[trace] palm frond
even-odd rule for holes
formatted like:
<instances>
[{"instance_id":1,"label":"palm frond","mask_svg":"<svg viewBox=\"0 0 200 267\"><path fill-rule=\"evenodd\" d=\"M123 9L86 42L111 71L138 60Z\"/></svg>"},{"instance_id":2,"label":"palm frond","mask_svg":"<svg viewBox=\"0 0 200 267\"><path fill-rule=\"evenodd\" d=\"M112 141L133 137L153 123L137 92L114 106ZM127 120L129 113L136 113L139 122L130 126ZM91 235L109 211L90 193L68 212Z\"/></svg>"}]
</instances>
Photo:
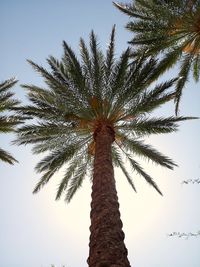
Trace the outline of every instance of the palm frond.
<instances>
[{"instance_id":1,"label":"palm frond","mask_svg":"<svg viewBox=\"0 0 200 267\"><path fill-rule=\"evenodd\" d=\"M161 60L159 61L158 68L157 68L159 72L159 74L162 74L167 70L174 66L178 60L181 56L182 53L181 53L179 49L175 49L165 54Z\"/></svg>"},{"instance_id":2,"label":"palm frond","mask_svg":"<svg viewBox=\"0 0 200 267\"><path fill-rule=\"evenodd\" d=\"M81 37L80 40L80 51L82 62L82 67L84 75L88 81L92 80L92 64L89 51L83 39ZM92 89L89 85L89 90L93 90Z\"/></svg>"},{"instance_id":3,"label":"palm frond","mask_svg":"<svg viewBox=\"0 0 200 267\"><path fill-rule=\"evenodd\" d=\"M127 48L127 49L121 56L120 60L116 66L115 71L115 79L113 80L112 89L112 95L115 97L119 96L118 95L118 94L123 87L124 83L125 80L126 82L126 77L129 64L130 48Z\"/></svg>"},{"instance_id":4,"label":"palm frond","mask_svg":"<svg viewBox=\"0 0 200 267\"><path fill-rule=\"evenodd\" d=\"M38 72L41 76L45 78L45 81L49 87L53 90L59 90L59 88L64 88L62 87L66 85L64 85L59 80L44 68L45 67L40 66L32 61L31 60L27 60L28 63L32 66L34 70Z\"/></svg>"},{"instance_id":5,"label":"palm frond","mask_svg":"<svg viewBox=\"0 0 200 267\"><path fill-rule=\"evenodd\" d=\"M156 108L157 108L163 104L170 101L175 98L175 93L173 92L167 91L169 92L164 92L169 88L170 88L177 79L173 79L171 80L158 85L153 89L149 91L146 91L140 94L137 101L137 105L133 106L133 108L131 112L130 110L130 114L135 115L142 113L147 113L151 112Z\"/></svg>"},{"instance_id":6,"label":"palm frond","mask_svg":"<svg viewBox=\"0 0 200 267\"><path fill-rule=\"evenodd\" d=\"M63 60L62 58L63 63L66 68L68 72L69 78L70 78L68 82L71 83L73 80L73 84L76 85L72 87L73 90L77 89L77 96L83 100L84 102L85 98L85 95L89 94L87 90L84 90L86 87L84 75L83 75L81 66L73 51L68 45L65 41L63 41L64 53Z\"/></svg>"},{"instance_id":7,"label":"palm frond","mask_svg":"<svg viewBox=\"0 0 200 267\"><path fill-rule=\"evenodd\" d=\"M195 59L194 58L193 67L193 76L196 82L200 81L199 80L200 72L200 55L197 55Z\"/></svg>"},{"instance_id":8,"label":"palm frond","mask_svg":"<svg viewBox=\"0 0 200 267\"><path fill-rule=\"evenodd\" d=\"M191 66L192 57L189 53L189 55L186 55L180 67L180 71L179 74L180 78L177 83L176 90L176 95L175 99L176 107L175 112L176 110L176 115L178 114L179 104L182 95L182 91L184 86L188 79L189 73Z\"/></svg>"},{"instance_id":9,"label":"palm frond","mask_svg":"<svg viewBox=\"0 0 200 267\"><path fill-rule=\"evenodd\" d=\"M42 173L40 172L45 172L42 176L40 180L37 184L33 192L33 193L37 193L50 179L63 165L66 162L72 158L76 152L74 147L72 146L66 151L64 148L62 151L58 150L53 152L49 155L47 156L38 163L35 168L37 172Z\"/></svg>"},{"instance_id":10,"label":"palm frond","mask_svg":"<svg viewBox=\"0 0 200 267\"><path fill-rule=\"evenodd\" d=\"M0 133L5 133L14 132L16 128L16 126L24 122L22 116L13 113L20 103L19 101L13 98L14 94L9 90L17 83L17 79L16 81L14 77L10 79L5 81L1 83L0 84L0 113L3 113L0 117ZM0 148L0 160L1 160L10 164L14 164L14 162L17 162L11 154Z\"/></svg>"},{"instance_id":11,"label":"palm frond","mask_svg":"<svg viewBox=\"0 0 200 267\"><path fill-rule=\"evenodd\" d=\"M123 136L122 143L122 147L123 147L127 150L125 151L129 151L133 154L137 155L137 156L145 158L154 162L155 163L168 168L172 170L174 166L177 166L171 159L165 156L149 145L143 143L143 141L139 140L132 139L127 137L128 136Z\"/></svg>"},{"instance_id":12,"label":"palm frond","mask_svg":"<svg viewBox=\"0 0 200 267\"><path fill-rule=\"evenodd\" d=\"M110 38L110 42L107 50L105 64L105 68L106 78L109 79L110 75L112 72L113 67L114 63L114 50L115 46L114 48L115 38L114 40L115 36L115 24L112 29L111 35Z\"/></svg>"},{"instance_id":13,"label":"palm frond","mask_svg":"<svg viewBox=\"0 0 200 267\"><path fill-rule=\"evenodd\" d=\"M113 2L114 6L119 9L119 10L125 14L129 15L127 16L133 17L145 19L150 20L150 17L149 16L141 15L137 13L136 14L137 10L130 4L126 4L122 3Z\"/></svg>"},{"instance_id":14,"label":"palm frond","mask_svg":"<svg viewBox=\"0 0 200 267\"><path fill-rule=\"evenodd\" d=\"M43 174L39 181L36 185L33 191L33 195L34 194L40 191L42 187L48 183L50 179L55 173L58 170L55 168L53 169L52 169Z\"/></svg>"},{"instance_id":15,"label":"palm frond","mask_svg":"<svg viewBox=\"0 0 200 267\"><path fill-rule=\"evenodd\" d=\"M0 160L10 164L15 164L13 163L18 162L10 153L0 148Z\"/></svg>"},{"instance_id":16,"label":"palm frond","mask_svg":"<svg viewBox=\"0 0 200 267\"><path fill-rule=\"evenodd\" d=\"M87 158L84 163L83 163L79 166L75 172L75 173L72 179L71 179L69 187L66 194L65 199L67 202L71 202L70 201L76 192L81 186L83 182L83 180L86 174L88 167L89 162L89 158Z\"/></svg>"},{"instance_id":17,"label":"palm frond","mask_svg":"<svg viewBox=\"0 0 200 267\"><path fill-rule=\"evenodd\" d=\"M61 196L65 190L66 190L70 180L74 175L75 173L75 171L77 167L80 163L81 157L77 158L75 159L77 160L73 160L73 161L69 163L69 166L62 179L61 183L59 185L56 196L56 200L60 199Z\"/></svg>"},{"instance_id":18,"label":"palm frond","mask_svg":"<svg viewBox=\"0 0 200 267\"><path fill-rule=\"evenodd\" d=\"M155 190L161 195L162 195L162 193L157 185L150 176L150 175L147 174L136 161L131 158L129 158L129 160L133 169L134 170L144 178L147 182L149 184L154 187Z\"/></svg>"},{"instance_id":19,"label":"palm frond","mask_svg":"<svg viewBox=\"0 0 200 267\"><path fill-rule=\"evenodd\" d=\"M124 132L132 132L134 136L135 134L137 137L137 135L141 136L153 134L170 133L178 130L178 124L175 122L179 122L190 119L197 119L197 117L178 117L170 116L172 117L162 118L150 118L152 119L147 118L143 118L139 120L135 119L129 123L125 123L117 127Z\"/></svg>"},{"instance_id":20,"label":"palm frond","mask_svg":"<svg viewBox=\"0 0 200 267\"><path fill-rule=\"evenodd\" d=\"M132 179L130 175L126 169L126 168L123 162L119 152L117 150L113 145L113 151L112 156L113 154L113 159L115 163L116 166L119 166L126 178L128 182L134 191L137 192L134 184Z\"/></svg>"},{"instance_id":21,"label":"palm frond","mask_svg":"<svg viewBox=\"0 0 200 267\"><path fill-rule=\"evenodd\" d=\"M69 79L67 71L63 63L57 60L57 59L52 56L50 56L47 60L47 61L50 66L52 70L53 75L64 84L66 83L67 84L69 83Z\"/></svg>"},{"instance_id":22,"label":"palm frond","mask_svg":"<svg viewBox=\"0 0 200 267\"><path fill-rule=\"evenodd\" d=\"M22 123L21 117L12 115L8 116L0 116L0 133L3 133L14 132L15 128L16 125L17 127L17 125Z\"/></svg>"},{"instance_id":23,"label":"palm frond","mask_svg":"<svg viewBox=\"0 0 200 267\"><path fill-rule=\"evenodd\" d=\"M12 78L7 80L6 80L0 83L0 94L4 93L6 92L18 82L19 81L14 78Z\"/></svg>"},{"instance_id":24,"label":"palm frond","mask_svg":"<svg viewBox=\"0 0 200 267\"><path fill-rule=\"evenodd\" d=\"M91 54L92 78L92 82L93 92L96 97L101 101L102 99L102 94L101 90L103 89L102 82L104 78L104 59L105 61L103 54L99 48L98 45L97 41L97 37L94 33L93 30L90 35L90 46Z\"/></svg>"}]
</instances>

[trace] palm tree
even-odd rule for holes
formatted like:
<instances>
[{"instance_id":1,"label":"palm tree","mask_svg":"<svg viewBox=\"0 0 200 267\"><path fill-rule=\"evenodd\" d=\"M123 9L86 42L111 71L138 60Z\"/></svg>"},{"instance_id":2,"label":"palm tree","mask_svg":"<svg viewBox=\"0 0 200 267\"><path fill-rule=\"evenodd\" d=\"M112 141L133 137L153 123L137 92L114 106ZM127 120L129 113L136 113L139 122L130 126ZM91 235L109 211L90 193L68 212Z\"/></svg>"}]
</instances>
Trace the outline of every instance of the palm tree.
<instances>
[{"instance_id":1,"label":"palm tree","mask_svg":"<svg viewBox=\"0 0 200 267\"><path fill-rule=\"evenodd\" d=\"M147 55L157 55L162 52L163 58L160 66L163 72L170 68L177 63L179 64L179 77L182 77L178 81L176 87L176 114L177 114L182 93L183 88L188 80L191 71L196 82L199 81L200 69L200 0L176 0L172 1L164 0L154 0L150 1L146 0L136 0L129 4L120 4L114 3L117 8L129 16L132 20L125 26L128 30L134 33L134 36L130 43L138 47L138 54L148 50Z\"/></svg>"},{"instance_id":2,"label":"palm tree","mask_svg":"<svg viewBox=\"0 0 200 267\"><path fill-rule=\"evenodd\" d=\"M105 57L97 43L97 38L92 30L90 37L90 49L88 49L83 39L80 40L80 50L81 60L77 59L76 55L67 43L63 41L64 53L62 60L57 60L51 55L47 60L51 70L50 71L29 60L32 67L44 78L46 86L42 87L31 85L22 85L28 92L28 97L31 102L30 105L22 107L21 112L26 116L31 116L34 121L22 126L18 131L18 138L15 142L19 145L26 144L33 144L33 154L48 153L36 166L36 171L43 174L33 192L37 193L61 167L66 167L65 172L57 190L56 200L63 195L68 203L80 187L85 177L89 176L92 182L91 222L90 248L88 263L90 267L99 266L130 266L127 256L127 250L124 243L124 236L120 216L118 199L115 184L113 165L120 167L132 188L136 190L131 175L126 169L124 158L128 161L133 170L144 178L158 193L162 194L155 182L143 169L132 156L139 156L144 157L160 165L171 169L176 165L172 160L165 156L149 145L143 143L140 138L146 135L174 132L178 128L177 122L188 119L184 117L150 118L149 114L157 108L174 98L174 91L169 90L176 79L160 84L150 90L150 86L158 74L156 60L140 58L133 63L129 64L130 54L129 48L122 54L119 60L115 60L114 45L115 28L113 27L109 45Z\"/></svg>"},{"instance_id":3,"label":"palm tree","mask_svg":"<svg viewBox=\"0 0 200 267\"><path fill-rule=\"evenodd\" d=\"M12 132L15 130L15 126L21 122L20 118L18 116L9 114L5 114L5 112L9 112L13 110L19 103L20 102L12 98L14 94L10 92L10 88L15 85L17 81L13 78L0 83L0 112L4 114L0 116L0 133L5 133ZM18 161L9 153L1 148L0 149L0 160L6 162L10 164L15 164L13 163Z\"/></svg>"}]
</instances>

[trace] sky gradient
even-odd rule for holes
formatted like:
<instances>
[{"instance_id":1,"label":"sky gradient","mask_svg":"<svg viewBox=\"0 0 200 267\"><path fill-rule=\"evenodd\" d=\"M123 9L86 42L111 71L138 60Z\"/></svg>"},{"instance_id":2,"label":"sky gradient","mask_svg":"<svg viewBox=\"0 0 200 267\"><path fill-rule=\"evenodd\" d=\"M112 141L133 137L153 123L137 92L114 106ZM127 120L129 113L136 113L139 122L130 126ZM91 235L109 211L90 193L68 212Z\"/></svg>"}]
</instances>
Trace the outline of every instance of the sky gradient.
<instances>
[{"instance_id":1,"label":"sky gradient","mask_svg":"<svg viewBox=\"0 0 200 267\"><path fill-rule=\"evenodd\" d=\"M200 237L187 239L167 236L173 231L188 232L196 232L200 230L200 216L199 207L200 185L191 184L187 185L182 184L183 180L200 178L200 161L199 157L200 143L200 122L196 120L182 123L178 132L172 134L157 136L151 136L145 140L180 165L173 172L147 162L143 163L144 168L155 180L163 192L163 198L141 178L133 174L138 193L134 193L119 170L115 170L122 221L124 225L125 239L131 265L137 267L200 267ZM87 179L68 206L63 200L55 201L55 194L61 173L56 174L50 183L36 195L31 194L33 189L39 178L34 169L39 157L32 155L30 146L24 147L11 145L14 135L0 135L0 147L11 152L19 162L13 166L0 162L0 267L49 267L53 263L58 267L65 265L69 267L87 267L86 261L88 256L89 229L90 221L89 217L90 207L91 185ZM127 42L132 36L123 27L129 19L113 7L112 1L108 0L56 0L25 0L0 0L0 6L1 14L0 19L1 31L0 54L0 81L16 76L19 81L14 90L17 98L26 103L25 94L20 85L26 83L38 85L42 85L43 81L25 60L30 59L39 64L47 66L46 59L50 54L58 58L63 54L62 41L65 40L78 54L79 40L81 36L88 42L89 33L93 29L98 36L100 46L105 51L113 24L116 24L116 58L127 48ZM186 116L200 116L200 89L198 84L193 83L191 78L185 89L180 108L180 114ZM174 107L172 102L156 112L158 116L174 115ZM165 75L165 79L176 77L176 69Z\"/></svg>"}]
</instances>

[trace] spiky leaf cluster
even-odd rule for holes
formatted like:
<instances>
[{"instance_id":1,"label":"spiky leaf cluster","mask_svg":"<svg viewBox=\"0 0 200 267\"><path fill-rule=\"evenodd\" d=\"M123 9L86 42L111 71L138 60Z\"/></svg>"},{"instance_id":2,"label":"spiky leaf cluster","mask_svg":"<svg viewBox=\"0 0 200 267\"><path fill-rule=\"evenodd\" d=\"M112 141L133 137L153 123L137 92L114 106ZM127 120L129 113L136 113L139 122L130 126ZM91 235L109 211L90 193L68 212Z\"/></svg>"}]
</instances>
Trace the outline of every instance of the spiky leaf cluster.
<instances>
[{"instance_id":1,"label":"spiky leaf cluster","mask_svg":"<svg viewBox=\"0 0 200 267\"><path fill-rule=\"evenodd\" d=\"M33 85L23 85L27 92L31 104L21 108L21 113L34 119L32 123L28 123L18 130L17 144L33 144L33 152L37 154L46 152L46 156L37 164L36 171L43 174L35 188L34 193L39 191L61 167L65 168L64 173L57 191L56 200L65 194L65 200L70 201L77 190L82 184L84 177L89 174L92 178L93 162L95 151L95 141L94 134L101 123L109 124L115 134L115 140L112 145L113 161L114 165L120 167L131 186L135 189L131 174L126 170L124 158L128 161L132 169L141 176L160 193L159 188L153 180L135 160L133 156L140 156L167 168L172 169L175 164L172 160L165 156L149 145L143 143L141 139L151 134L169 133L177 130L177 122L187 119L182 117L150 118L150 113L174 97L174 92L170 90L176 78L149 88L158 75L157 61L152 58L147 59L140 57L130 64L130 51L129 47L116 61L114 46L115 27L113 29L105 57L99 47L95 34L91 31L89 49L82 38L80 42L80 59L78 59L74 52L67 43L63 42L64 53L62 59L58 60L51 56L47 60L50 71L29 60L32 67L44 78L45 84L44 88Z\"/></svg>"},{"instance_id":2,"label":"spiky leaf cluster","mask_svg":"<svg viewBox=\"0 0 200 267\"><path fill-rule=\"evenodd\" d=\"M3 115L0 115L0 133L7 133L15 131L15 127L20 123L21 123L21 119L19 116L13 115L10 113L19 103L20 102L13 98L14 93L10 92L10 88L15 85L17 81L13 78L0 83L0 113ZM16 159L8 152L0 148L0 160L10 164L14 164L15 161L16 163Z\"/></svg>"},{"instance_id":3,"label":"spiky leaf cluster","mask_svg":"<svg viewBox=\"0 0 200 267\"><path fill-rule=\"evenodd\" d=\"M177 114L180 99L182 95L182 90L189 77L190 72L192 72L195 80L199 82L200 68L200 0L177 0L173 1L163 0L136 0L131 4L119 4L115 3L115 6L131 18L130 22L126 24L127 29L134 33L134 36L130 43L137 46L139 54L140 52L148 50L148 54L155 55L163 52L163 58L161 66L160 66L163 72L172 67L175 63L179 62L179 76L182 78L177 82L176 89L176 112Z\"/></svg>"}]
</instances>

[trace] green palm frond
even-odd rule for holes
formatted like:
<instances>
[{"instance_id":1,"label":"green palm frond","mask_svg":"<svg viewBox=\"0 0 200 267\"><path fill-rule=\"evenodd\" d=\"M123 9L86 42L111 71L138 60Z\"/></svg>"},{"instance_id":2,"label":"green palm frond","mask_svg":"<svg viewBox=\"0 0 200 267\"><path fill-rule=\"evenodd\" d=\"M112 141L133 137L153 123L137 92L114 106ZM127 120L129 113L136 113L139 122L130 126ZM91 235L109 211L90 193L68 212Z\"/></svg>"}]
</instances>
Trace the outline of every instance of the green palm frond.
<instances>
[{"instance_id":1,"label":"green palm frond","mask_svg":"<svg viewBox=\"0 0 200 267\"><path fill-rule=\"evenodd\" d=\"M131 174L128 173L130 172L128 172L122 159L120 154L121 154L117 149L114 145L112 153L113 155L113 161L114 161L116 166L120 168L125 176L128 182L134 191L137 192L132 178L131 179Z\"/></svg>"},{"instance_id":2,"label":"green palm frond","mask_svg":"<svg viewBox=\"0 0 200 267\"><path fill-rule=\"evenodd\" d=\"M0 148L0 160L10 164L15 164L13 163L18 162L10 153Z\"/></svg>"},{"instance_id":3,"label":"green palm frond","mask_svg":"<svg viewBox=\"0 0 200 267\"><path fill-rule=\"evenodd\" d=\"M111 73L112 73L114 62L114 52L115 46L114 48L115 40L115 24L112 29L112 32L111 33L109 46L108 46L106 55L105 68L106 78L109 79Z\"/></svg>"},{"instance_id":4,"label":"green palm frond","mask_svg":"<svg viewBox=\"0 0 200 267\"><path fill-rule=\"evenodd\" d=\"M102 124L106 124L113 131L115 141L112 146L112 154L114 166L120 167L131 187L136 191L132 175L126 168L124 159L128 159L132 169L138 173L160 193L161 193L154 181L133 158L134 155L150 160L164 167L172 169L176 164L170 159L149 145L144 144L140 139L146 135L172 132L178 129L178 122L193 118L187 117L150 118L151 112L165 103L175 98L175 92L172 88L178 79L172 79L161 84L155 85L155 81L162 71L161 63L153 57L146 56L147 51L131 60L131 52L129 48L121 55L119 59L115 59L115 27L113 27L105 57L100 49L95 33L91 31L89 47L87 47L83 39L80 39L80 59L66 42L63 42L64 56L59 61L51 55L47 60L50 70L40 66L29 60L30 65L44 78L45 84L43 88L33 85L22 85L31 103L18 109L19 114L24 116L27 123L17 130L18 136L14 143L20 145L32 144L32 151L36 154L45 153L45 157L36 165L36 172L41 173L41 177L33 192L37 192L62 168L66 169L57 189L56 199L60 199L64 195L66 201L70 201L76 192L81 186L86 175L92 177L96 145L95 136Z\"/></svg>"},{"instance_id":5,"label":"green palm frond","mask_svg":"<svg viewBox=\"0 0 200 267\"><path fill-rule=\"evenodd\" d=\"M14 116L10 115L11 116L0 116L0 132L2 133L13 132L15 128L16 125L20 123L20 121L18 121L19 117L18 116Z\"/></svg>"},{"instance_id":6,"label":"green palm frond","mask_svg":"<svg viewBox=\"0 0 200 267\"><path fill-rule=\"evenodd\" d=\"M5 81L1 83L0 84L0 112L2 112L10 110L14 107L18 105L19 103L20 102L13 98L11 98L15 95L10 90L17 82L18 81L13 78L10 79Z\"/></svg>"},{"instance_id":7,"label":"green palm frond","mask_svg":"<svg viewBox=\"0 0 200 267\"><path fill-rule=\"evenodd\" d=\"M180 67L180 71L179 74L180 78L177 83L176 90L176 95L175 99L176 105L176 114L178 114L179 103L181 98L183 88L185 84L188 79L189 73L191 66L192 58L191 54L189 54L184 57Z\"/></svg>"},{"instance_id":8,"label":"green palm frond","mask_svg":"<svg viewBox=\"0 0 200 267\"><path fill-rule=\"evenodd\" d=\"M92 86L91 88L94 95L101 101L102 99L102 95L101 91L103 88L103 82L102 84L104 77L104 64L105 60L103 54L99 48L97 40L97 35L96 37L93 31L92 31L90 35L90 43L91 53L92 79Z\"/></svg>"},{"instance_id":9,"label":"green palm frond","mask_svg":"<svg viewBox=\"0 0 200 267\"><path fill-rule=\"evenodd\" d=\"M170 116L172 117L162 118L143 118L139 120L133 120L128 123L121 124L118 128L118 129L123 131L125 133L128 131L132 133L133 136L142 136L154 134L169 133L173 132L178 130L178 126L177 122L179 122L190 119L197 119L197 117L178 117Z\"/></svg>"},{"instance_id":10,"label":"green palm frond","mask_svg":"<svg viewBox=\"0 0 200 267\"><path fill-rule=\"evenodd\" d=\"M159 74L161 74L165 72L167 70L174 66L181 56L181 53L179 49L174 49L174 50L167 52L162 58L162 60L160 60L158 70L159 70Z\"/></svg>"},{"instance_id":11,"label":"green palm frond","mask_svg":"<svg viewBox=\"0 0 200 267\"><path fill-rule=\"evenodd\" d=\"M64 55L62 59L63 63L63 64L65 67L66 68L65 81L69 86L69 87L73 94L76 94L77 97L83 101L84 101L85 95L87 95L88 91L89 90L83 90L86 89L85 83L85 79L83 74L81 66L75 55L75 54L72 49L68 46L66 42L64 40L63 44L64 50ZM75 84L76 87L72 87L72 89L70 85L70 80L71 80L76 83ZM66 76L68 75L69 77L67 78Z\"/></svg>"},{"instance_id":12,"label":"green palm frond","mask_svg":"<svg viewBox=\"0 0 200 267\"><path fill-rule=\"evenodd\" d=\"M5 81L0 83L0 91L1 93L5 93L5 92L9 91L10 88L14 86L17 82L18 81L14 78L10 78L12 79L6 80Z\"/></svg>"},{"instance_id":13,"label":"green palm frond","mask_svg":"<svg viewBox=\"0 0 200 267\"><path fill-rule=\"evenodd\" d=\"M92 80L92 64L90 56L90 53L86 45L84 40L81 37L80 40L80 51L82 63L82 67L83 73L85 78L86 76L86 80Z\"/></svg>"},{"instance_id":14,"label":"green palm frond","mask_svg":"<svg viewBox=\"0 0 200 267\"><path fill-rule=\"evenodd\" d=\"M162 195L162 193L157 185L150 176L150 175L147 174L136 161L129 157L129 160L131 164L132 169L134 170L145 179L148 184L154 187L155 190L161 195Z\"/></svg>"},{"instance_id":15,"label":"green palm frond","mask_svg":"<svg viewBox=\"0 0 200 267\"><path fill-rule=\"evenodd\" d=\"M122 54L120 59L118 63L115 68L114 73L114 78L111 85L112 87L112 96L118 98L119 93L122 87L123 89L124 85L125 80L126 82L126 77L129 64L130 50L128 47L127 50Z\"/></svg>"},{"instance_id":16,"label":"green palm frond","mask_svg":"<svg viewBox=\"0 0 200 267\"><path fill-rule=\"evenodd\" d=\"M17 125L18 125L23 122L21 116L11 113L15 110L20 102L12 97L15 95L10 90L17 82L18 81L13 78L10 79L5 81L1 83L0 84L0 111L3 115L0 115L0 133L5 133L14 132ZM12 155L2 149L0 149L0 160L1 160L10 164L14 164L14 162L17 162Z\"/></svg>"},{"instance_id":17,"label":"green palm frond","mask_svg":"<svg viewBox=\"0 0 200 267\"><path fill-rule=\"evenodd\" d=\"M176 105L176 114L177 114L182 93L182 91L188 80L190 74L192 71L195 81L198 81L200 73L200 66L199 62L200 50L200 29L199 25L200 17L200 0L191 1L183 0L168 1L164 0L156 1L140 0L136 0L131 3L133 4L115 3L114 4L117 8L131 18L131 21L127 23L126 28L130 31L134 33L133 39L129 43L136 47L136 51L135 54L140 54L148 50L147 55L157 55L162 56L160 70L164 72L178 63L179 67L179 76L183 78L177 82L175 103Z\"/></svg>"},{"instance_id":18,"label":"green palm frond","mask_svg":"<svg viewBox=\"0 0 200 267\"><path fill-rule=\"evenodd\" d=\"M161 195L162 195L162 193L155 182L153 180L143 169L139 164L139 163L134 160L133 159L129 153L124 149L125 147L120 146L122 145L117 144L119 148L120 148L122 152L125 156L128 161L129 162L132 169L134 171L145 179L149 185L153 186L157 192ZM122 166L122 171L125 171L125 176L128 177L127 179L130 184L131 184L132 180L129 180L129 176L130 177L128 173L124 168L124 166ZM134 185L131 186L134 188ZM149 157L146 155L145 155L145 156ZM173 165L175 165L174 163Z\"/></svg>"},{"instance_id":19,"label":"green palm frond","mask_svg":"<svg viewBox=\"0 0 200 267\"><path fill-rule=\"evenodd\" d=\"M113 98L112 103L114 116L119 113L120 109L121 111L125 105L132 107L132 112L130 107L128 110L128 114L133 116L141 113L149 112L158 107L158 103L161 105L175 97L174 92L167 92L166 89L171 87L175 83L177 79L173 79L165 83L158 85L151 89L150 86L155 80L159 75L160 68L160 64L154 58L146 59L144 57L140 58L129 64L128 74L126 78L125 76L126 82L120 88L115 95L113 92ZM113 116L110 112L110 117ZM122 114L126 116L125 112ZM117 99L117 101L114 100ZM122 117L119 118L122 119Z\"/></svg>"},{"instance_id":20,"label":"green palm frond","mask_svg":"<svg viewBox=\"0 0 200 267\"><path fill-rule=\"evenodd\" d=\"M136 116L139 114L143 114L151 112L156 108L157 108L167 102L171 101L175 96L174 92L167 91L173 84L176 80L177 79L173 79L171 80L163 83L156 86L151 90L146 90L139 93L141 94L136 94L135 98L128 101L130 101L129 103L134 101L135 100L137 104L133 105L132 106L129 111L129 115Z\"/></svg>"},{"instance_id":21,"label":"green palm frond","mask_svg":"<svg viewBox=\"0 0 200 267\"><path fill-rule=\"evenodd\" d=\"M89 168L88 166L90 161L90 157L87 156L85 160L83 161L81 165L79 165L77 169L76 169L74 174L71 180L70 181L69 188L68 186L67 192L65 198L66 201L69 202L71 202L70 201L76 192L81 186L83 182L83 180L87 173L87 171Z\"/></svg>"},{"instance_id":22,"label":"green palm frond","mask_svg":"<svg viewBox=\"0 0 200 267\"><path fill-rule=\"evenodd\" d=\"M193 76L196 82L200 81L199 80L199 78L200 74L198 70L199 70L200 66L200 55L197 55L193 62Z\"/></svg>"},{"instance_id":23,"label":"green palm frond","mask_svg":"<svg viewBox=\"0 0 200 267\"><path fill-rule=\"evenodd\" d=\"M56 78L60 80L64 83L68 81L66 79L65 76L67 74L64 64L60 62L52 56L50 56L47 60L47 61L50 66L55 77L58 77Z\"/></svg>"},{"instance_id":24,"label":"green palm frond","mask_svg":"<svg viewBox=\"0 0 200 267\"><path fill-rule=\"evenodd\" d=\"M172 170L174 166L177 166L173 161L156 150L149 145L144 144L144 142L143 141L131 138L129 138L126 136L122 136L123 138L121 143L121 147L122 147L127 151L131 152L131 154L136 155L140 157L142 157L152 161L155 163L168 168Z\"/></svg>"},{"instance_id":25,"label":"green palm frond","mask_svg":"<svg viewBox=\"0 0 200 267\"><path fill-rule=\"evenodd\" d=\"M56 91L56 89L58 90L63 87L62 81L58 80L57 77L54 76L44 68L45 67L40 66L32 61L31 60L27 60L28 63L32 66L34 70L38 72L43 78L44 76L45 81L47 84L51 89Z\"/></svg>"},{"instance_id":26,"label":"green palm frond","mask_svg":"<svg viewBox=\"0 0 200 267\"><path fill-rule=\"evenodd\" d=\"M35 168L39 173L41 172L45 172L41 179L36 186L33 192L33 193L37 193L50 179L62 166L62 165L73 157L76 151L75 150L73 146L71 146L68 150L64 149L62 151L58 150L54 151L49 155L47 156L37 164Z\"/></svg>"},{"instance_id":27,"label":"green palm frond","mask_svg":"<svg viewBox=\"0 0 200 267\"><path fill-rule=\"evenodd\" d=\"M66 171L63 178L58 187L57 193L56 196L56 200L60 199L60 198L63 193L67 188L69 182L72 177L74 176L76 168L77 168L80 163L80 162L82 158L82 156L77 156L76 160L72 160L69 164L69 166Z\"/></svg>"}]
</instances>

